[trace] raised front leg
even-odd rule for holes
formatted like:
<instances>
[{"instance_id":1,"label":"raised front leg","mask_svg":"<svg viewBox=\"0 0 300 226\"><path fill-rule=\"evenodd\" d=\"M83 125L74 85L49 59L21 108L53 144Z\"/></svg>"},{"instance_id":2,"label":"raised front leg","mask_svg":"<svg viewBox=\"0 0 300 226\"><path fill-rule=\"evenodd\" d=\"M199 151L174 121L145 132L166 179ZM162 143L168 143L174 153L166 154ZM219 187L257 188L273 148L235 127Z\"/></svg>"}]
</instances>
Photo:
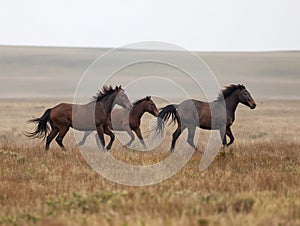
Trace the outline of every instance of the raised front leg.
<instances>
[{"instance_id":1,"label":"raised front leg","mask_svg":"<svg viewBox=\"0 0 300 226\"><path fill-rule=\"evenodd\" d=\"M96 139L98 147L102 149L103 150L105 150L105 141L104 136L103 132L104 134L104 129L102 125L98 126L97 127L97 132L98 138L96 135ZM98 142L99 141L101 142Z\"/></svg>"},{"instance_id":2,"label":"raised front leg","mask_svg":"<svg viewBox=\"0 0 300 226\"><path fill-rule=\"evenodd\" d=\"M115 139L115 136L113 132L106 126L104 129L104 133L110 136L110 141L106 148L108 152L109 149L110 150Z\"/></svg>"},{"instance_id":3,"label":"raised front leg","mask_svg":"<svg viewBox=\"0 0 300 226\"><path fill-rule=\"evenodd\" d=\"M223 148L225 147L227 142L226 137L226 131L221 129L219 130L221 139L222 140Z\"/></svg>"},{"instance_id":4,"label":"raised front leg","mask_svg":"<svg viewBox=\"0 0 300 226\"><path fill-rule=\"evenodd\" d=\"M147 149L147 148L143 139L140 128L135 129L134 131L139 139L144 148Z\"/></svg>"},{"instance_id":5,"label":"raised front leg","mask_svg":"<svg viewBox=\"0 0 300 226\"><path fill-rule=\"evenodd\" d=\"M82 139L78 144L78 146L82 146L85 142L87 138L92 132L93 131L86 131L84 134L83 138Z\"/></svg>"},{"instance_id":6,"label":"raised front leg","mask_svg":"<svg viewBox=\"0 0 300 226\"><path fill-rule=\"evenodd\" d=\"M234 141L234 136L233 135L230 127L227 127L226 130L226 135L229 136L230 140L229 143L225 146L227 146L231 145Z\"/></svg>"},{"instance_id":7,"label":"raised front leg","mask_svg":"<svg viewBox=\"0 0 300 226\"><path fill-rule=\"evenodd\" d=\"M192 148L196 149L196 147L194 143L194 138L196 127L188 127L188 136L187 141L190 145Z\"/></svg>"}]
</instances>

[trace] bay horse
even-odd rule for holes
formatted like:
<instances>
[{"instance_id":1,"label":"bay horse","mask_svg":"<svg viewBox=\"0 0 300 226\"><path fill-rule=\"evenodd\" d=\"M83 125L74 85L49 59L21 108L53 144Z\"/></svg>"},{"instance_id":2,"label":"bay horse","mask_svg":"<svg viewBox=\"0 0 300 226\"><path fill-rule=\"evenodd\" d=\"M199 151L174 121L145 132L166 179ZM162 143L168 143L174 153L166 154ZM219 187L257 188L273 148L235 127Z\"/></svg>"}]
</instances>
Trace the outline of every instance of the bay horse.
<instances>
[{"instance_id":1,"label":"bay horse","mask_svg":"<svg viewBox=\"0 0 300 226\"><path fill-rule=\"evenodd\" d=\"M152 100L150 95L146 97L141 99L133 103L133 107L130 110L122 108L112 110L111 115L112 121L110 118L108 127L112 130L117 131L126 131L129 135L131 139L125 146L130 146L134 140L135 136L132 131L134 131L144 148L146 148L146 146L141 133L140 126L141 122L141 118L146 111L157 118L159 111L156 106ZM82 139L79 143L80 146L84 144L87 138L93 131L86 131Z\"/></svg>"},{"instance_id":2,"label":"bay horse","mask_svg":"<svg viewBox=\"0 0 300 226\"><path fill-rule=\"evenodd\" d=\"M188 128L188 136L187 140L188 144L194 148L196 148L194 142L194 138L196 127L208 130L219 130L223 146L230 146L234 141L234 137L230 128L235 119L235 112L239 102L253 109L256 107L256 103L249 92L244 85L236 85L232 84L224 87L216 100L212 102L204 102L193 99L186 100L177 105L170 104L162 108L158 116L157 123L155 130L156 136L160 133L162 133L163 127L163 122L166 122L171 117L173 122L177 121L178 126L172 136L172 141L170 151L174 150L176 141L184 129ZM230 139L229 143L227 143L226 134Z\"/></svg>"},{"instance_id":3,"label":"bay horse","mask_svg":"<svg viewBox=\"0 0 300 226\"><path fill-rule=\"evenodd\" d=\"M74 129L82 131L97 130L97 133L100 140L100 145L103 150L105 147L105 142L103 132L109 135L111 139L106 149L110 149L115 138L114 134L107 126L108 121L113 107L117 104L127 109L131 109L132 105L121 86L116 86L114 90L111 86L103 86L102 90L99 91L97 95L93 97L93 101L87 104L82 105L66 103L61 103L51 108L47 109L43 115L39 118L35 118L28 121L37 124L36 130L33 132L25 134L27 137L38 138L46 138L46 143L45 148L47 151L52 140L56 137L56 141L61 148L65 149L62 141L71 126ZM48 125L48 121L51 127L51 132Z\"/></svg>"}]
</instances>

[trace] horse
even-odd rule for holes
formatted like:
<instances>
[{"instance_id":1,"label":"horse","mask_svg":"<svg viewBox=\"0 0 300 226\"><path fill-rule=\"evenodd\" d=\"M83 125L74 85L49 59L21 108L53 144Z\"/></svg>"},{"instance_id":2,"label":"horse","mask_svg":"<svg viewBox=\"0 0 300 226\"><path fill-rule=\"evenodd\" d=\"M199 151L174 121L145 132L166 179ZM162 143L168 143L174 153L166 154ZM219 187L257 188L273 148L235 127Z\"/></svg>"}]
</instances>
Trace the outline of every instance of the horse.
<instances>
[{"instance_id":1,"label":"horse","mask_svg":"<svg viewBox=\"0 0 300 226\"><path fill-rule=\"evenodd\" d=\"M116 86L114 89L110 86L103 86L102 90L99 91L97 95L93 97L93 101L84 105L65 103L61 103L51 108L47 109L41 117L29 120L29 122L37 124L35 131L24 134L28 137L46 139L45 151L49 150L50 142L56 137L56 141L61 148L65 149L62 141L70 127L77 130L82 131L97 130L97 133L100 140L100 145L103 150L105 147L104 133L108 134L111 138L109 143L106 148L106 150L111 149L115 137L112 131L107 127L107 123L110 117L111 111L115 104L117 104L127 109L131 109L132 105L121 86ZM51 132L48 123L48 121L51 127Z\"/></svg>"},{"instance_id":2,"label":"horse","mask_svg":"<svg viewBox=\"0 0 300 226\"><path fill-rule=\"evenodd\" d=\"M110 118L108 127L112 130L117 131L126 131L129 135L131 139L125 146L130 146L136 137L132 131L134 131L144 148L146 148L146 146L140 130L141 118L146 111L157 118L159 111L156 106L154 102L152 101L151 96L147 96L133 103L133 106L130 110L122 108L112 110L111 115L112 121ZM84 144L87 138L93 131L86 131L82 139L78 144L80 146Z\"/></svg>"},{"instance_id":3,"label":"horse","mask_svg":"<svg viewBox=\"0 0 300 226\"><path fill-rule=\"evenodd\" d=\"M163 127L163 123L168 121L171 116L172 121L177 122L178 126L172 136L172 141L170 151L174 151L176 142L181 133L187 128L188 130L188 134L187 143L195 149L194 138L196 127L199 127L206 130L219 130L223 146L227 147L234 142L234 137L230 128L235 119L235 112L239 102L253 109L256 107L256 103L249 92L244 85L236 85L232 84L224 87L221 91L217 99L212 102L204 102L193 99L186 100L177 105L170 104L161 109L157 118L157 124L155 130L156 136L160 133L162 133ZM227 143L226 134L230 139L229 143Z\"/></svg>"}]
</instances>

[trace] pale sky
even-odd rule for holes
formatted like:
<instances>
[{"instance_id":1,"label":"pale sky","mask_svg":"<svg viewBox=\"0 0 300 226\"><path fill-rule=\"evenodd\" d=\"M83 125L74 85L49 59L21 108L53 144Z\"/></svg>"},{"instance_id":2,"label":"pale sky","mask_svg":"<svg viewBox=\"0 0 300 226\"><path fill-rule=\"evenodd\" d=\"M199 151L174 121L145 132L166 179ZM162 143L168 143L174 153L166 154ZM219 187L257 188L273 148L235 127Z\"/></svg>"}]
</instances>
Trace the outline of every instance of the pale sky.
<instances>
[{"instance_id":1,"label":"pale sky","mask_svg":"<svg viewBox=\"0 0 300 226\"><path fill-rule=\"evenodd\" d=\"M0 0L0 45L60 46L77 47L120 47L134 42L153 41L167 42L189 50L206 51L258 51L281 50L300 50L300 0L186 0L182 1L168 0L153 0L149 1L137 0L88 0L84 1L58 0L45 1L33 0Z\"/></svg>"}]
</instances>

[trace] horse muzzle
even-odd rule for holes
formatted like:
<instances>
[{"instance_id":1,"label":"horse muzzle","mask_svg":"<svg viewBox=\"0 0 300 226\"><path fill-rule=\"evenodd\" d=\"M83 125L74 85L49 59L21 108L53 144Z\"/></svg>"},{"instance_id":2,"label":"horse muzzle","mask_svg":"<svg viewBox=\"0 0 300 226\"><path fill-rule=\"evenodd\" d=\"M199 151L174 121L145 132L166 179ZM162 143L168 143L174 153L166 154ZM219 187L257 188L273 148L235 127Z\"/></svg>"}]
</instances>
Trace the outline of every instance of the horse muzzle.
<instances>
[{"instance_id":1,"label":"horse muzzle","mask_svg":"<svg viewBox=\"0 0 300 226\"><path fill-rule=\"evenodd\" d=\"M250 105L250 109L255 109L256 107L256 103L254 102L250 102L249 105Z\"/></svg>"}]
</instances>

